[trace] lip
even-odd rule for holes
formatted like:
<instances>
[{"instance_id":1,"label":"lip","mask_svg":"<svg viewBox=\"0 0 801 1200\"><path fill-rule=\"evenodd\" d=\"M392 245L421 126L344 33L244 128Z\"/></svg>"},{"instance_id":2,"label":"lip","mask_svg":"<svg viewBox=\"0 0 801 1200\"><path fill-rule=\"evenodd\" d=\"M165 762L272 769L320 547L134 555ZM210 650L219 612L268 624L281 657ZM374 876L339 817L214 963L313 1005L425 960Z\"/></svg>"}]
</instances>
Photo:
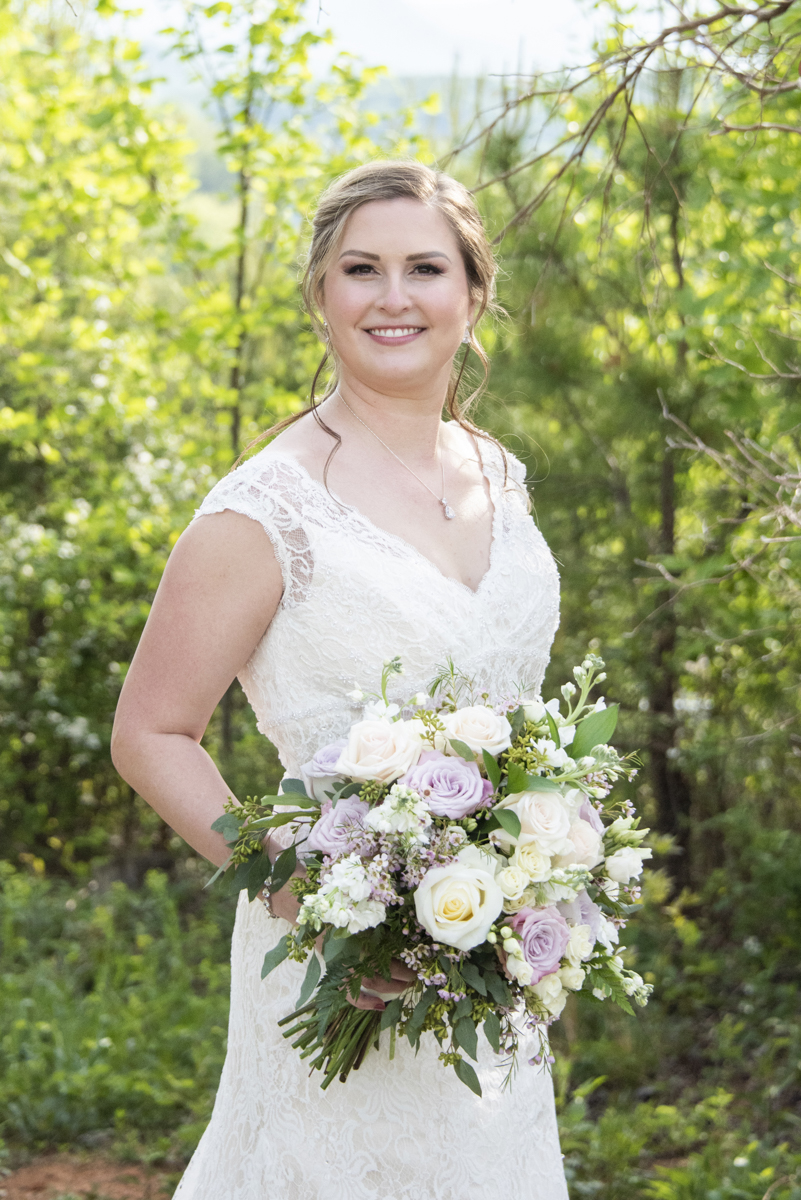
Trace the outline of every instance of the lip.
<instances>
[{"instance_id":1,"label":"lip","mask_svg":"<svg viewBox=\"0 0 801 1200\"><path fill-rule=\"evenodd\" d=\"M406 345L412 342L425 332L425 327L406 325L402 326L369 327L364 330L373 341L381 345L391 346ZM406 335L392 334L382 335L382 329L408 329L412 331Z\"/></svg>"}]
</instances>

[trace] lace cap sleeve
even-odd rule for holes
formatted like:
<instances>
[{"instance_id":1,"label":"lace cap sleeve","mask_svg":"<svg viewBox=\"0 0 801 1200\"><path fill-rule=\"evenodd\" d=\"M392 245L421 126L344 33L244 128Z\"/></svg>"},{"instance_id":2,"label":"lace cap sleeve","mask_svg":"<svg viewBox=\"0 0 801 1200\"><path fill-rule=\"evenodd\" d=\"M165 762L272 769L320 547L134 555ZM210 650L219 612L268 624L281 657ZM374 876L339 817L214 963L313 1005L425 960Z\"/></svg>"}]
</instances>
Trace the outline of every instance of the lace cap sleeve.
<instances>
[{"instance_id":1,"label":"lace cap sleeve","mask_svg":"<svg viewBox=\"0 0 801 1200\"><path fill-rule=\"evenodd\" d=\"M302 474L288 462L268 457L262 452L246 462L218 482L210 491L195 512L193 519L228 510L247 516L261 525L271 542L282 573L284 588L282 603L287 608L305 600L312 578L314 565L312 549L301 518Z\"/></svg>"}]
</instances>

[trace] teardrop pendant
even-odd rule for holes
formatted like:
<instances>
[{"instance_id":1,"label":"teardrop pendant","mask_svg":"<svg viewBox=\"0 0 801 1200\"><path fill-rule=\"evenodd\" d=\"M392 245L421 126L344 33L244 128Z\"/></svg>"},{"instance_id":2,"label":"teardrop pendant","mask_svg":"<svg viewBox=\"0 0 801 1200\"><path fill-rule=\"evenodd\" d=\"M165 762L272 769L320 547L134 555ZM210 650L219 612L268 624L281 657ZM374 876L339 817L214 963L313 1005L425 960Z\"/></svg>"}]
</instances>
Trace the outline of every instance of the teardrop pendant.
<instances>
[{"instance_id":1,"label":"teardrop pendant","mask_svg":"<svg viewBox=\"0 0 801 1200\"><path fill-rule=\"evenodd\" d=\"M445 519L452 520L455 518L456 514L444 498L440 501L443 506Z\"/></svg>"}]
</instances>

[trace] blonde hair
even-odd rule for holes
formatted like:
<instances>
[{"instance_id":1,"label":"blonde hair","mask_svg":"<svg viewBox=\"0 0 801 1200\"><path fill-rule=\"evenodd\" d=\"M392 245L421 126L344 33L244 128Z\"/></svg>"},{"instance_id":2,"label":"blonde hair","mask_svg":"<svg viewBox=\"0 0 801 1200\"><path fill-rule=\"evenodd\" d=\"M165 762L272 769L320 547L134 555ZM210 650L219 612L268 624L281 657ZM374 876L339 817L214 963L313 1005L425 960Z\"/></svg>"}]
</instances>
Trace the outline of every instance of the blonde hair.
<instances>
[{"instance_id":1,"label":"blonde hair","mask_svg":"<svg viewBox=\"0 0 801 1200\"><path fill-rule=\"evenodd\" d=\"M326 464L326 470L342 439L324 423L317 410L320 404L332 394L338 383L336 361L320 313L326 272L339 245L348 219L360 206L374 201L411 198L437 209L448 222L461 250L475 313L470 329L470 341L459 365L455 359L445 405L451 419L473 434L495 442L489 435L469 421L466 414L486 386L489 372L489 359L477 336L476 327L484 314L495 309L495 278L497 266L476 202L463 184L446 174L415 161L390 161L374 161L357 167L332 182L322 194L312 220L312 236L301 286L303 300L313 328L326 345L325 352L312 380L309 406L274 425L251 442L248 449L275 435L310 413L336 441ZM470 349L476 353L483 367L483 381L462 401L458 395ZM333 359L335 370L325 394L319 401L316 395L316 385L329 360Z\"/></svg>"}]
</instances>

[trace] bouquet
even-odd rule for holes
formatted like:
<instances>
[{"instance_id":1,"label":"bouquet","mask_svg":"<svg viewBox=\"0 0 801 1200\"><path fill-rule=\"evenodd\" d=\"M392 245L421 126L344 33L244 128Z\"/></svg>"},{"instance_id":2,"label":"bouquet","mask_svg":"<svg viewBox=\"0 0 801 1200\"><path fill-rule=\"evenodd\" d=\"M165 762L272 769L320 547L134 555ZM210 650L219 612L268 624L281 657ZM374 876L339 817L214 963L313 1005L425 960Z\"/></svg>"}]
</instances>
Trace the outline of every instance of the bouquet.
<instances>
[{"instance_id":1,"label":"bouquet","mask_svg":"<svg viewBox=\"0 0 801 1200\"><path fill-rule=\"evenodd\" d=\"M617 954L618 933L640 897L639 876L650 853L630 800L611 798L613 783L636 775L635 756L622 757L608 744L617 723L617 706L589 698L594 684L604 681L603 660L590 653L561 689L561 700L491 703L451 663L430 686L431 695L417 694L403 707L387 701L388 680L403 670L398 658L384 664L380 694L351 693L354 702L365 702L363 719L352 725L348 738L319 750L297 779L283 779L281 795L230 803L212 828L223 834L232 854L218 874L232 867L232 892L247 888L251 900L289 885L301 903L296 926L265 956L262 978L287 958L308 964L296 1009L280 1022L296 1050L322 1073L322 1088L357 1068L387 1030L391 1059L399 1035L416 1047L426 1033L438 1039L441 1061L478 1095L482 1092L474 1067L480 1029L512 1077L524 1031L540 1031L540 1051L529 1062L551 1062L544 1031L560 1016L570 992L584 991L632 1012L631 1001L644 1006L651 988ZM415 981L381 1011L357 1009L351 1004L366 977L389 976L391 959L400 958L415 973ZM282 828L287 847L272 862L263 849L264 834Z\"/></svg>"}]
</instances>

